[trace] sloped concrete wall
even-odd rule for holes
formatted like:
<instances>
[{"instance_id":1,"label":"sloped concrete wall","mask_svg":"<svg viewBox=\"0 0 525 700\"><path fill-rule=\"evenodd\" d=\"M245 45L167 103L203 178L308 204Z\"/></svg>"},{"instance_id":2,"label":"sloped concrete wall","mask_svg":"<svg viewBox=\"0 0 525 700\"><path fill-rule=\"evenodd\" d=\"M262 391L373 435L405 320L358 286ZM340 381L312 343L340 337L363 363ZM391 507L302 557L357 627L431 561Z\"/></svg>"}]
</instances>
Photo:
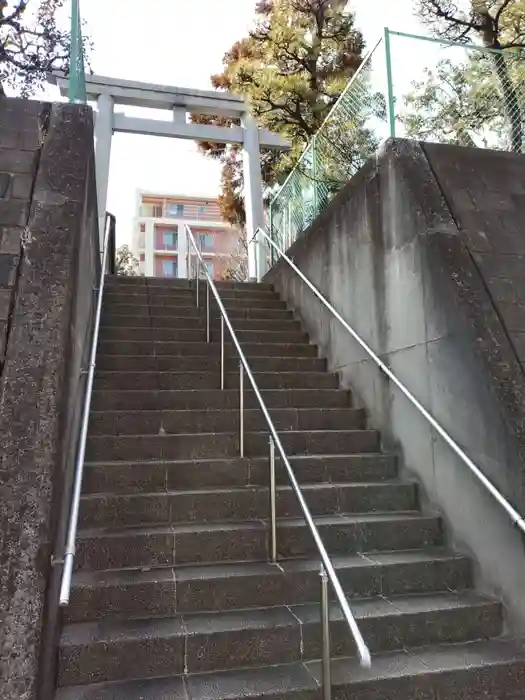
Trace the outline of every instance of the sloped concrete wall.
<instances>
[{"instance_id":1,"label":"sloped concrete wall","mask_svg":"<svg viewBox=\"0 0 525 700\"><path fill-rule=\"evenodd\" d=\"M0 104L0 374L0 693L2 700L32 700L37 697L49 697L53 689L54 644L59 626L57 585L61 567L51 567L51 553L59 552L64 533L59 529L60 513L65 510L71 479L83 381L81 369L85 364L93 310L93 287L99 275L97 216L94 170L92 114L90 108L2 98Z\"/></svg>"},{"instance_id":2,"label":"sloped concrete wall","mask_svg":"<svg viewBox=\"0 0 525 700\"><path fill-rule=\"evenodd\" d=\"M521 513L525 516L525 382L516 333L525 326L525 309L520 303L525 274L517 263L523 243L520 228L525 220L525 157L391 139L383 146L288 252L298 266L436 418ZM353 389L356 402L367 407L370 424L382 430L386 449L398 451L403 468L420 479L429 508L441 510L454 544L476 557L480 587L504 598L510 627L525 632L525 561L523 540L504 512L399 391L393 388L348 333L330 316L287 264L281 261L267 275L303 322L345 387ZM504 280L506 293L514 300L510 315L493 289Z\"/></svg>"}]
</instances>

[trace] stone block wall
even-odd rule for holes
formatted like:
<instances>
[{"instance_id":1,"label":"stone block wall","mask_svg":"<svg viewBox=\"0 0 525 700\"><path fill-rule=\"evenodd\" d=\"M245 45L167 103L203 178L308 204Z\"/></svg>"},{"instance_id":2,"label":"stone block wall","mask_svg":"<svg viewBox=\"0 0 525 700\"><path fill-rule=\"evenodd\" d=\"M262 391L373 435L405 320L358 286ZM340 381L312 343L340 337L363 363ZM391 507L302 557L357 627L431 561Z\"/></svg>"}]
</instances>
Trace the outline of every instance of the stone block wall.
<instances>
[{"instance_id":1,"label":"stone block wall","mask_svg":"<svg viewBox=\"0 0 525 700\"><path fill-rule=\"evenodd\" d=\"M31 198L42 145L49 118L50 105L32 101L8 100L1 101L0 120L0 368L4 361L9 325L22 251L22 237L28 222Z\"/></svg>"},{"instance_id":2,"label":"stone block wall","mask_svg":"<svg viewBox=\"0 0 525 700\"><path fill-rule=\"evenodd\" d=\"M100 269L93 144L93 119L89 107L0 98L0 671L2 700L33 700L53 697L56 642L61 623L57 600L61 566L52 566L52 554L61 555L65 533L84 380L81 370L86 364L94 309L94 287L99 279Z\"/></svg>"}]
</instances>

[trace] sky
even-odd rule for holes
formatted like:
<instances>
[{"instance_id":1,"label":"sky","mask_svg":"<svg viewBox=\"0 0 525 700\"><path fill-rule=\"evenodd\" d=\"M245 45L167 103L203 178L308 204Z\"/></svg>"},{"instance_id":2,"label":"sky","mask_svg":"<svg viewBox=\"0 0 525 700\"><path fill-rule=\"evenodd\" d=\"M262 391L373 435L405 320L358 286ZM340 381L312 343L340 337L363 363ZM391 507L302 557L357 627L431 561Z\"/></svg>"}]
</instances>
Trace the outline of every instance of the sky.
<instances>
[{"instance_id":1,"label":"sky","mask_svg":"<svg viewBox=\"0 0 525 700\"><path fill-rule=\"evenodd\" d=\"M223 55L235 41L245 35L252 24L255 0L195 0L188 2L180 0L150 0L146 3L126 0L80 0L81 12L95 46L91 67L95 73L112 77L199 89L210 89L210 75L220 70ZM200 155L192 142L166 138L116 134L113 138L107 209L117 216L117 244L130 243L137 189L192 195L218 196L220 169L218 164ZM419 33L423 32L413 14L413 0L351 0L351 7L356 11L357 23L370 47L381 34L384 27ZM132 108L118 107L129 115L135 113ZM170 119L172 114L166 112L161 118ZM57 98L57 93L51 88L50 96ZM133 4L137 10L129 10Z\"/></svg>"}]
</instances>

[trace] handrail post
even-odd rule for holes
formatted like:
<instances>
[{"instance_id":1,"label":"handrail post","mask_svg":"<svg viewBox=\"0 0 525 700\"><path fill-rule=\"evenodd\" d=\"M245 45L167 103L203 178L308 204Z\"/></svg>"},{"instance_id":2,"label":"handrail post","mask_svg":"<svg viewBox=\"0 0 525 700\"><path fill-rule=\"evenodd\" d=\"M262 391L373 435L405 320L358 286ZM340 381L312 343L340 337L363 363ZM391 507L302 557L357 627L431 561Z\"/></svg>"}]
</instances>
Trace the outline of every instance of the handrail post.
<instances>
[{"instance_id":1,"label":"handrail post","mask_svg":"<svg viewBox=\"0 0 525 700\"><path fill-rule=\"evenodd\" d=\"M196 272L196 283L197 287L196 294L196 304L199 309L200 303L199 304L200 285L200 263L201 262L197 261Z\"/></svg>"},{"instance_id":2,"label":"handrail post","mask_svg":"<svg viewBox=\"0 0 525 700\"><path fill-rule=\"evenodd\" d=\"M276 563L277 559L277 535L276 512L276 476L275 453L275 442L271 434L269 438L270 460L270 477L269 481L270 513L270 539L271 559L272 563Z\"/></svg>"},{"instance_id":3,"label":"handrail post","mask_svg":"<svg viewBox=\"0 0 525 700\"><path fill-rule=\"evenodd\" d=\"M187 229L185 229L186 237L186 270L187 278L189 282L191 290L191 261L190 244L189 233Z\"/></svg>"},{"instance_id":4,"label":"handrail post","mask_svg":"<svg viewBox=\"0 0 525 700\"><path fill-rule=\"evenodd\" d=\"M206 286L206 331L207 343L210 343L211 338L210 319L210 288L208 283Z\"/></svg>"},{"instance_id":5,"label":"handrail post","mask_svg":"<svg viewBox=\"0 0 525 700\"><path fill-rule=\"evenodd\" d=\"M224 390L225 386L225 340L224 335L225 337L225 330L224 317L221 313L221 364L220 368L221 376L221 390Z\"/></svg>"},{"instance_id":6,"label":"handrail post","mask_svg":"<svg viewBox=\"0 0 525 700\"><path fill-rule=\"evenodd\" d=\"M241 360L239 363L240 370L239 381L239 398L240 420L240 457L243 458L244 456L244 370L243 365Z\"/></svg>"},{"instance_id":7,"label":"handrail post","mask_svg":"<svg viewBox=\"0 0 525 700\"><path fill-rule=\"evenodd\" d=\"M324 566L321 564L320 572L321 586L321 618L322 640L322 682L323 700L331 700L331 665L330 630L330 616L328 586L328 576Z\"/></svg>"},{"instance_id":8,"label":"handrail post","mask_svg":"<svg viewBox=\"0 0 525 700\"><path fill-rule=\"evenodd\" d=\"M395 138L396 123L395 110L395 102L393 84L393 76L391 51L390 30L385 26L384 31L385 57L386 63L387 91L387 114L389 126L390 137Z\"/></svg>"},{"instance_id":9,"label":"handrail post","mask_svg":"<svg viewBox=\"0 0 525 700\"><path fill-rule=\"evenodd\" d=\"M319 206L318 187L318 181L319 175L318 173L317 150L316 146L317 142L316 134L314 134L311 141L312 153L312 172L313 194L313 220L317 217L320 212Z\"/></svg>"}]
</instances>

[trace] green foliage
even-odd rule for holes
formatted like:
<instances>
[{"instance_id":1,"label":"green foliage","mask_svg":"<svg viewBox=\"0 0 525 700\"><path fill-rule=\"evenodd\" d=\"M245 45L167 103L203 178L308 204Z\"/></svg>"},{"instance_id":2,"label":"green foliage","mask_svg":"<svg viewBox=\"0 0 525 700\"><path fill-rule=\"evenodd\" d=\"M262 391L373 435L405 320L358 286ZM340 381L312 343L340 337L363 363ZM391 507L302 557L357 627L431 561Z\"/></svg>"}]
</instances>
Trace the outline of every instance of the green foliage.
<instances>
[{"instance_id":1,"label":"green foliage","mask_svg":"<svg viewBox=\"0 0 525 700\"><path fill-rule=\"evenodd\" d=\"M437 36L461 42L477 42L491 51L467 49L465 60L442 60L437 65L435 71L427 70L425 80L414 83L412 92L405 99L401 118L409 136L464 145L490 147L523 152L525 143L525 92L522 86L525 69L525 58L521 51L525 46L525 0L471 0L463 10L450 0L419 0L418 9L423 20Z\"/></svg>"},{"instance_id":2,"label":"green foliage","mask_svg":"<svg viewBox=\"0 0 525 700\"><path fill-rule=\"evenodd\" d=\"M288 180L271 202L271 222L272 234L281 248L286 249L326 206L331 199L354 175L378 146L386 124L386 107L384 95L374 91L372 83L372 54L349 83L339 100L310 143Z\"/></svg>"},{"instance_id":3,"label":"green foliage","mask_svg":"<svg viewBox=\"0 0 525 700\"><path fill-rule=\"evenodd\" d=\"M408 137L417 139L475 147L496 148L510 148L505 117L502 108L497 79L492 70L490 57L485 54L477 53L464 63L458 64L447 59L439 62L434 72L427 68L425 81L413 83L413 91L405 99L405 109L401 114L401 120L404 124Z\"/></svg>"},{"instance_id":4,"label":"green foliage","mask_svg":"<svg viewBox=\"0 0 525 700\"><path fill-rule=\"evenodd\" d=\"M48 72L55 70L67 70L69 61L70 43L69 32L60 28L57 23L57 14L65 0L17 0L10 2L0 0L0 83L2 88L10 87L23 97L31 96L45 81Z\"/></svg>"},{"instance_id":5,"label":"green foliage","mask_svg":"<svg viewBox=\"0 0 525 700\"><path fill-rule=\"evenodd\" d=\"M319 128L337 100L348 81L360 65L364 45L361 33L354 27L354 15L343 8L345 4L339 0L261 0L256 7L255 27L250 35L236 42L223 58L224 70L219 74L212 76L212 84L217 89L227 90L247 96L259 125L277 132L290 141L292 148L288 154L269 152L262 153L263 180L269 185L284 181L312 136ZM240 149L229 147L223 148L214 144L203 144L204 153L220 159L224 163L221 203L223 215L230 223L243 224L242 204L240 198L242 183L242 161ZM223 125L231 124L231 120L199 116L194 118L196 122Z\"/></svg>"}]
</instances>

